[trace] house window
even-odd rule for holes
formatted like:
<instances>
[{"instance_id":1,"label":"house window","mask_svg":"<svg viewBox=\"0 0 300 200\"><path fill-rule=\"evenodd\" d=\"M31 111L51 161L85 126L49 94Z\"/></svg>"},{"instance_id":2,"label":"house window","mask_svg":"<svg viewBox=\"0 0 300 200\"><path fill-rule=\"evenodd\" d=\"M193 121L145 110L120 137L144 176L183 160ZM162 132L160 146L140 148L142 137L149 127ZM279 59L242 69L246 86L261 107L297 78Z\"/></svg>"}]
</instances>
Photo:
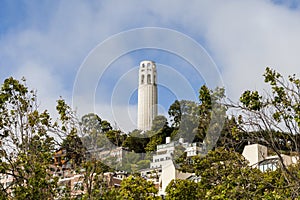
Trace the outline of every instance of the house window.
<instances>
[{"instance_id":1,"label":"house window","mask_svg":"<svg viewBox=\"0 0 300 200\"><path fill-rule=\"evenodd\" d=\"M270 170L273 171L277 169L278 165L278 160L276 159L272 159L268 160L265 160L261 162L258 166L259 169L263 172L268 171L266 170Z\"/></svg>"}]
</instances>

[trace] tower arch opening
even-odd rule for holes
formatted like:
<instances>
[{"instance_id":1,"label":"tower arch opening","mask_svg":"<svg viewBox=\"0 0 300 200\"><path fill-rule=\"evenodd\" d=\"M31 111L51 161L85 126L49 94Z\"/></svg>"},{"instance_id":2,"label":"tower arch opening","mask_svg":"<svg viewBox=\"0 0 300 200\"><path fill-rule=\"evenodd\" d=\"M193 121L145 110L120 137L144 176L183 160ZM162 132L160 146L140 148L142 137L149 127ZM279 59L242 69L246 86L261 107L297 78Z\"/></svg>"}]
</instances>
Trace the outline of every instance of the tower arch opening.
<instances>
[{"instance_id":1,"label":"tower arch opening","mask_svg":"<svg viewBox=\"0 0 300 200\"><path fill-rule=\"evenodd\" d=\"M151 84L151 75L149 73L147 76L147 84Z\"/></svg>"},{"instance_id":2,"label":"tower arch opening","mask_svg":"<svg viewBox=\"0 0 300 200\"><path fill-rule=\"evenodd\" d=\"M141 84L144 84L144 75L141 75Z\"/></svg>"}]
</instances>

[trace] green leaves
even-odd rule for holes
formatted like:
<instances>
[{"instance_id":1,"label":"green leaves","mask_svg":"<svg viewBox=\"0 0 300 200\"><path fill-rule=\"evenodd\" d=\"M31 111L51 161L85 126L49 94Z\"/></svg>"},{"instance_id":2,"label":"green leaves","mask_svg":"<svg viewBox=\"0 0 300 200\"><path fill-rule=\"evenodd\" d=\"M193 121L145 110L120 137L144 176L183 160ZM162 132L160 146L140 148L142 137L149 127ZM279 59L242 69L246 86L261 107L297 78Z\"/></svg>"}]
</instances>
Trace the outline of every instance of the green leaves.
<instances>
[{"instance_id":1,"label":"green leaves","mask_svg":"<svg viewBox=\"0 0 300 200\"><path fill-rule=\"evenodd\" d=\"M202 101L202 105L206 105L204 106L208 109L211 109L212 103L211 93L209 89L208 90L207 86L204 85L200 88L199 93L199 99L201 103Z\"/></svg>"},{"instance_id":2,"label":"green leaves","mask_svg":"<svg viewBox=\"0 0 300 200\"><path fill-rule=\"evenodd\" d=\"M104 173L109 171L109 168L101 162L96 160L90 160L82 163L81 167L81 171L85 171L81 174L83 174L83 188L80 188L83 192L85 187L86 191L82 199L88 199L86 200L97 199L107 199L108 197L106 196L109 191L109 189L107 186L107 180L104 175Z\"/></svg>"},{"instance_id":3,"label":"green leaves","mask_svg":"<svg viewBox=\"0 0 300 200\"><path fill-rule=\"evenodd\" d=\"M80 137L77 135L76 130L77 129L73 129L67 136L63 141L61 145L61 148L66 150L66 161L70 161L71 164L73 168L80 166L85 159L86 151L86 149L82 142Z\"/></svg>"},{"instance_id":4,"label":"green leaves","mask_svg":"<svg viewBox=\"0 0 300 200\"><path fill-rule=\"evenodd\" d=\"M191 194L194 199L272 199L294 199L295 195L293 185L298 183L290 183L285 179L285 175L280 168L275 171L262 172L255 168L250 167L243 157L238 153L231 150L227 150L223 148L218 148L215 150L210 152L204 157L198 157L195 161L194 166L196 170L196 174L200 177L199 183L189 182L186 180L176 180L171 182L167 188L168 195L167 199L186 199L186 197L180 196ZM294 172L299 171L298 165L292 167Z\"/></svg>"},{"instance_id":5,"label":"green leaves","mask_svg":"<svg viewBox=\"0 0 300 200\"><path fill-rule=\"evenodd\" d=\"M193 181L188 180L184 180L176 179L177 180L172 180L169 184L166 189L167 197L166 195L166 200L174 200L193 199L198 199L199 185Z\"/></svg>"},{"instance_id":6,"label":"green leaves","mask_svg":"<svg viewBox=\"0 0 300 200\"><path fill-rule=\"evenodd\" d=\"M58 101L57 99L57 104L56 108L60 116L61 121L64 122L70 119L68 115L69 106L67 105L63 99L59 99Z\"/></svg>"},{"instance_id":7,"label":"green leaves","mask_svg":"<svg viewBox=\"0 0 300 200\"><path fill-rule=\"evenodd\" d=\"M262 98L258 93L258 91L250 91L248 90L244 92L240 98L241 103L249 109L254 111L258 111L262 108L262 104L261 100Z\"/></svg>"},{"instance_id":8,"label":"green leaves","mask_svg":"<svg viewBox=\"0 0 300 200\"><path fill-rule=\"evenodd\" d=\"M178 100L174 100L176 101L169 107L168 113L171 118L172 123L172 127L178 127L180 123L181 119L181 113L182 115L181 111L180 102Z\"/></svg>"},{"instance_id":9,"label":"green leaves","mask_svg":"<svg viewBox=\"0 0 300 200\"><path fill-rule=\"evenodd\" d=\"M267 100L271 106L276 107L275 112L272 117L278 122L285 121L286 124L289 124L294 119L298 126L300 126L299 120L300 114L300 81L295 74L288 76L287 80L284 79L281 74L267 67L264 74L265 82L271 84L272 92L273 96L269 96Z\"/></svg>"},{"instance_id":10,"label":"green leaves","mask_svg":"<svg viewBox=\"0 0 300 200\"><path fill-rule=\"evenodd\" d=\"M273 86L277 84L277 79L282 77L281 74L280 74L274 70L270 69L272 68L267 67L263 76L265 77L265 80L263 80L267 83L271 83L269 84Z\"/></svg>"},{"instance_id":11,"label":"green leaves","mask_svg":"<svg viewBox=\"0 0 300 200\"><path fill-rule=\"evenodd\" d=\"M247 123L247 128L251 127L252 129L257 130L264 131L264 129L272 130L273 129L277 131L284 132L288 132L292 139L294 134L299 134L300 120L300 82L296 75L290 75L287 80L279 73L272 69L268 67L265 72L263 76L265 77L265 82L269 84L271 89L269 93L265 93L264 97L260 96L257 91L252 91L248 90L244 92L240 98L240 102L242 103L242 106L235 106L240 107L245 116L248 116L247 121L240 123L243 124Z\"/></svg>"},{"instance_id":12,"label":"green leaves","mask_svg":"<svg viewBox=\"0 0 300 200\"><path fill-rule=\"evenodd\" d=\"M129 200L150 200L159 199L161 198L156 196L156 195L158 191L155 187L153 183L142 178L143 177L135 176L129 176L128 178L124 179L123 178L119 192L119 197L120 199Z\"/></svg>"},{"instance_id":13,"label":"green leaves","mask_svg":"<svg viewBox=\"0 0 300 200\"><path fill-rule=\"evenodd\" d=\"M10 189L14 194L14 198L19 199L53 199L55 195L54 191L56 187L56 181L50 181L54 180L48 172L52 157L52 151L54 147L53 137L50 137L46 132L53 128L49 114L45 111L40 113L37 106L38 105L35 92L29 91L25 84L25 78L21 82L12 78L8 78L3 82L0 92L0 124L1 140L2 142L0 146L2 164L1 162L1 170L2 174L12 175L13 181L9 187L5 188L7 195L11 194Z\"/></svg>"},{"instance_id":14,"label":"green leaves","mask_svg":"<svg viewBox=\"0 0 300 200\"><path fill-rule=\"evenodd\" d=\"M265 83L269 84L270 90L266 90L262 96L256 91L252 91L248 90L244 92L240 98L240 104L234 105L231 107L240 109L236 111L243 116L243 120L238 120L238 130L245 135L243 139L252 143L260 143L268 146L271 152L281 158L282 153L287 154L291 154L299 157L300 153L298 147L299 143L300 125L300 81L295 74L291 75L286 79L282 75L271 68L267 67L264 74L263 73ZM299 172L299 169L292 168L285 162L281 159L279 159L279 168L275 174L275 172L263 173L264 177L260 180L259 191L263 192L263 197L267 199L280 199L279 197L294 199L293 198L299 195L299 188L300 176L293 174Z\"/></svg>"}]
</instances>

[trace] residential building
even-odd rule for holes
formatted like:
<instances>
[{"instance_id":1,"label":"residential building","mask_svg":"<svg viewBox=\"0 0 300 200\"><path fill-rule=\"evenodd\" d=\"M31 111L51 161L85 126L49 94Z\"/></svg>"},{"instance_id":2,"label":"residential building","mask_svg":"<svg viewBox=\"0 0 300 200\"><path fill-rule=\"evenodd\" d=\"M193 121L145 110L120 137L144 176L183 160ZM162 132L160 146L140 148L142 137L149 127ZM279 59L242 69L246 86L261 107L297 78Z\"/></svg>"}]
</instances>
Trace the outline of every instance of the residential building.
<instances>
[{"instance_id":1,"label":"residential building","mask_svg":"<svg viewBox=\"0 0 300 200\"><path fill-rule=\"evenodd\" d=\"M205 152L206 148L204 143L198 143L200 142L194 143L190 143L186 142L185 143L183 138L181 138L177 141L171 141L169 136L166 138L166 142L165 144L157 145L157 149L156 153L153 157L153 159L151 163L150 164L150 168L157 168L161 167L170 160L173 159L176 148L177 147L181 146L187 154L187 157L190 157L198 155Z\"/></svg>"},{"instance_id":2,"label":"residential building","mask_svg":"<svg viewBox=\"0 0 300 200\"><path fill-rule=\"evenodd\" d=\"M255 168L257 168L264 172L264 171L269 170L274 170L278 168L280 164L280 160L278 155L268 155L268 149L266 146L258 144L251 144L245 146L242 154L245 158L245 159L249 161L249 165ZM297 162L299 158L298 157L281 154L282 155L280 155L283 161L283 164L287 166L293 164Z\"/></svg>"},{"instance_id":3,"label":"residential building","mask_svg":"<svg viewBox=\"0 0 300 200\"><path fill-rule=\"evenodd\" d=\"M186 179L190 177L195 174L189 173L185 173L178 170L178 166L175 164L173 160L169 160L162 166L162 170L161 175L159 179L159 186L160 184L159 191L159 195L163 195L162 196L166 195L165 191L167 186L173 179Z\"/></svg>"}]
</instances>

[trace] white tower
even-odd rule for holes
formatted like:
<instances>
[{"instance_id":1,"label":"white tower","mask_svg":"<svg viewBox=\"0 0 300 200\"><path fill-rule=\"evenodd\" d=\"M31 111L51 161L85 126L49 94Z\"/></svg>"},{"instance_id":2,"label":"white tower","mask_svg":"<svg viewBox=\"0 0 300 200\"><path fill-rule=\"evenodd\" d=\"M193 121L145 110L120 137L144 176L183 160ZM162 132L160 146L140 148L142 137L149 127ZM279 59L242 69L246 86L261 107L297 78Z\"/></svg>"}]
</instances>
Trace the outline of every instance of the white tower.
<instances>
[{"instance_id":1,"label":"white tower","mask_svg":"<svg viewBox=\"0 0 300 200\"><path fill-rule=\"evenodd\" d=\"M140 64L139 72L139 76L138 99L138 107L137 128L144 131L152 129L151 128L153 119L157 116L157 75L155 62L151 61L142 61Z\"/></svg>"}]
</instances>

